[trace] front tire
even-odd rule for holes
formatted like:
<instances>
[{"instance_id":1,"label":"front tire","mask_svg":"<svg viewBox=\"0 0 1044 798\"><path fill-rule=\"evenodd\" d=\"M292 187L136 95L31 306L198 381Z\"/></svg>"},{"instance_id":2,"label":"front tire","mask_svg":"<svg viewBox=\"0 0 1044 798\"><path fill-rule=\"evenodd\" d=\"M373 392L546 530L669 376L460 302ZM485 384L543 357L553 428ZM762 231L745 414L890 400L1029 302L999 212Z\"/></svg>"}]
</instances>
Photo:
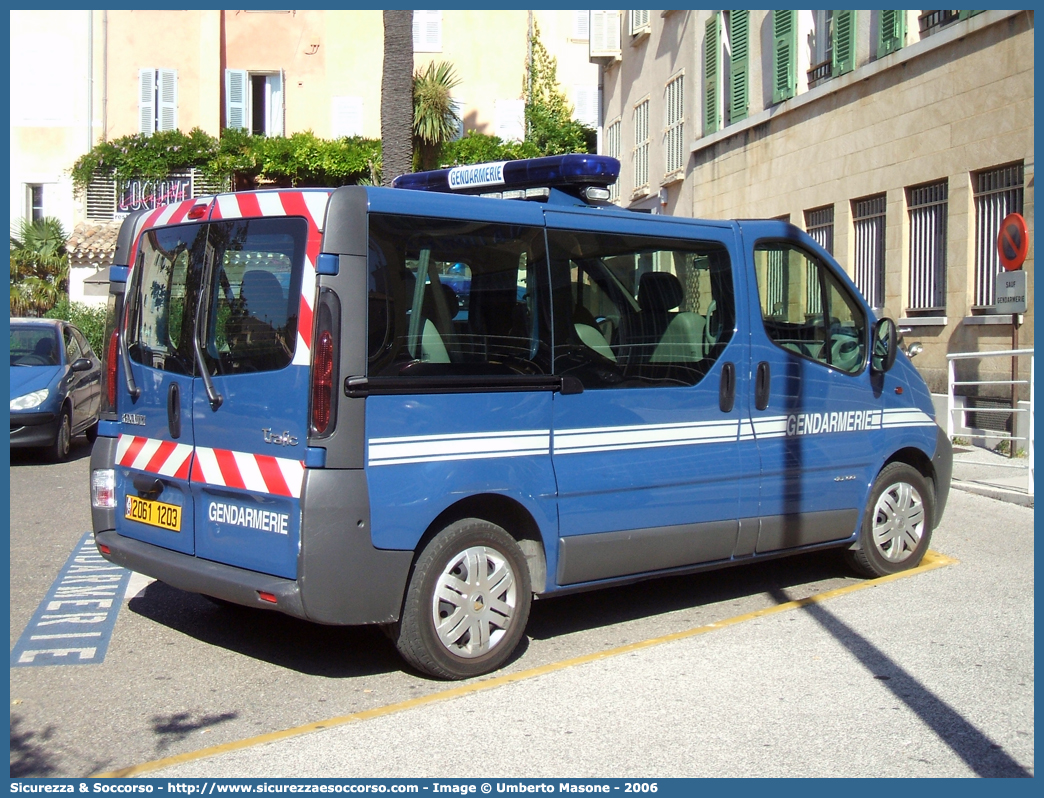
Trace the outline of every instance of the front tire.
<instances>
[{"instance_id":1,"label":"front tire","mask_svg":"<svg viewBox=\"0 0 1044 798\"><path fill-rule=\"evenodd\" d=\"M528 618L532 599L530 579L525 557L515 540L501 527L479 519L467 518L452 524L440 532L421 552L411 577L401 617L393 636L397 648L405 660L420 671L441 679L456 680L485 674L502 666L511 656L521 640Z\"/></svg>"},{"instance_id":2,"label":"front tire","mask_svg":"<svg viewBox=\"0 0 1044 798\"><path fill-rule=\"evenodd\" d=\"M930 483L919 471L904 463L891 463L882 470L871 491L861 529L859 548L848 550L848 559L853 568L862 575L873 578L888 575L918 566L928 548L935 519L934 492Z\"/></svg>"}]
</instances>

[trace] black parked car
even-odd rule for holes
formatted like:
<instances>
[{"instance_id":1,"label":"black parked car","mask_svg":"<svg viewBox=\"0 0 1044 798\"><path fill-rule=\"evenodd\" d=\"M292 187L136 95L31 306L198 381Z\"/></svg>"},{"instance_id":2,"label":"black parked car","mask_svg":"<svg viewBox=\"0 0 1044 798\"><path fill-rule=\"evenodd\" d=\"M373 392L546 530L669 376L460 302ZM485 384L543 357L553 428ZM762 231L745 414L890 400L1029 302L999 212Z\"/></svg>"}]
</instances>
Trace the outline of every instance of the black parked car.
<instances>
[{"instance_id":1,"label":"black parked car","mask_svg":"<svg viewBox=\"0 0 1044 798\"><path fill-rule=\"evenodd\" d=\"M46 319L12 318L10 322L10 394L11 448L46 447L56 461L68 457L72 436L84 431L92 443L97 434L101 399L101 365L81 331L66 321Z\"/></svg>"}]
</instances>

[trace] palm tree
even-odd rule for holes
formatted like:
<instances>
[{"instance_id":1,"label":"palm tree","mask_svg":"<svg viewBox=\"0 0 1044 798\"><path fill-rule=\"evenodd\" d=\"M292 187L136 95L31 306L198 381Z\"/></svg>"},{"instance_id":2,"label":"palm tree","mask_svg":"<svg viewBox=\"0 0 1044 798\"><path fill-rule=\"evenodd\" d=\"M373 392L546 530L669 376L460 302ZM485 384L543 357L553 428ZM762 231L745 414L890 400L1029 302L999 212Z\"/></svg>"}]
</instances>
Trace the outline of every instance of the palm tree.
<instances>
[{"instance_id":1,"label":"palm tree","mask_svg":"<svg viewBox=\"0 0 1044 798\"><path fill-rule=\"evenodd\" d=\"M384 32L384 55L382 81L381 120L382 153L381 174L382 184L388 186L396 176L412 171L413 160L413 32L413 10L385 10L383 14Z\"/></svg>"},{"instance_id":2,"label":"palm tree","mask_svg":"<svg viewBox=\"0 0 1044 798\"><path fill-rule=\"evenodd\" d=\"M66 247L67 235L60 221L53 217L46 217L36 221L22 219L10 236L10 311L12 316L25 315L41 315L52 308L68 290L69 261Z\"/></svg>"},{"instance_id":3,"label":"palm tree","mask_svg":"<svg viewBox=\"0 0 1044 798\"><path fill-rule=\"evenodd\" d=\"M461 120L456 111L451 95L451 90L460 83L451 64L447 62L431 62L425 71L418 70L413 79L413 96L414 116L413 133L421 170L435 169L442 144L452 138L458 132Z\"/></svg>"}]
</instances>

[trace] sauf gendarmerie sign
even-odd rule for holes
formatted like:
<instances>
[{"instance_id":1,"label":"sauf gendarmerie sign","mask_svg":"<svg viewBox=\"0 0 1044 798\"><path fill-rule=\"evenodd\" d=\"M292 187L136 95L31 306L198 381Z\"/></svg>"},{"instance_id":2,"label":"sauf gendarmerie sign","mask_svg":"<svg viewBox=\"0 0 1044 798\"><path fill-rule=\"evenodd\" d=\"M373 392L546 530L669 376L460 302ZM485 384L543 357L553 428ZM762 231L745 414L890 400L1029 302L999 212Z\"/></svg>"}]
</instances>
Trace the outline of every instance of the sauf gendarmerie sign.
<instances>
[{"instance_id":1,"label":"sauf gendarmerie sign","mask_svg":"<svg viewBox=\"0 0 1044 798\"><path fill-rule=\"evenodd\" d=\"M1004 271L997 274L995 280L995 306L997 314L1023 314L1027 311L1026 290L1026 272L1022 270L1016 271Z\"/></svg>"}]
</instances>

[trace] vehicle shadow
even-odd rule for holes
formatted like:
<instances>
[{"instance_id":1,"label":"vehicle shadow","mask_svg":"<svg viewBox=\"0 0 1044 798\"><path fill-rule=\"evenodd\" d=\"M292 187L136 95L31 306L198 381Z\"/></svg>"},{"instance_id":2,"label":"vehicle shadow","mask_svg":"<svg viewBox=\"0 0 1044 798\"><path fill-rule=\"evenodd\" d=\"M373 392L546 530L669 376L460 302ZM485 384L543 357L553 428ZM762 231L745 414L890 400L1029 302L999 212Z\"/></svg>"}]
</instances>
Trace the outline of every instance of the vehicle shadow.
<instances>
[{"instance_id":1,"label":"vehicle shadow","mask_svg":"<svg viewBox=\"0 0 1044 798\"><path fill-rule=\"evenodd\" d=\"M351 678L401 670L403 665L391 643L376 626L340 627L315 624L271 611L228 604L217 604L200 595L182 591L160 582L153 582L127 604L131 612L205 643L304 674L332 678Z\"/></svg>"},{"instance_id":2,"label":"vehicle shadow","mask_svg":"<svg viewBox=\"0 0 1044 798\"><path fill-rule=\"evenodd\" d=\"M315 624L271 611L216 603L206 598L155 581L128 603L131 612L206 643L303 674L341 679L398 671L412 672L399 656L393 644L377 626L340 627ZM524 640L507 664L516 663L524 657L531 641L539 641L689 609L697 609L762 595L767 606L779 592L810 583L851 578L838 551L826 551L723 570L662 578L534 603Z\"/></svg>"},{"instance_id":3,"label":"vehicle shadow","mask_svg":"<svg viewBox=\"0 0 1044 798\"><path fill-rule=\"evenodd\" d=\"M46 449L28 448L10 449L10 467L17 467L21 466L34 467L55 465L55 461ZM68 456L64 462L72 462L90 458L93 444L87 441L86 437L82 434L72 438L70 452Z\"/></svg>"},{"instance_id":4,"label":"vehicle shadow","mask_svg":"<svg viewBox=\"0 0 1044 798\"><path fill-rule=\"evenodd\" d=\"M767 606L776 603L768 597L785 590L823 581L832 581L831 587L839 586L838 581L852 582L859 581L848 568L840 550L827 550L710 571L657 578L621 586L576 594L534 603L527 632L534 639L542 640L558 636L686 610L698 609L763 595ZM727 609L725 617L736 613Z\"/></svg>"}]
</instances>

